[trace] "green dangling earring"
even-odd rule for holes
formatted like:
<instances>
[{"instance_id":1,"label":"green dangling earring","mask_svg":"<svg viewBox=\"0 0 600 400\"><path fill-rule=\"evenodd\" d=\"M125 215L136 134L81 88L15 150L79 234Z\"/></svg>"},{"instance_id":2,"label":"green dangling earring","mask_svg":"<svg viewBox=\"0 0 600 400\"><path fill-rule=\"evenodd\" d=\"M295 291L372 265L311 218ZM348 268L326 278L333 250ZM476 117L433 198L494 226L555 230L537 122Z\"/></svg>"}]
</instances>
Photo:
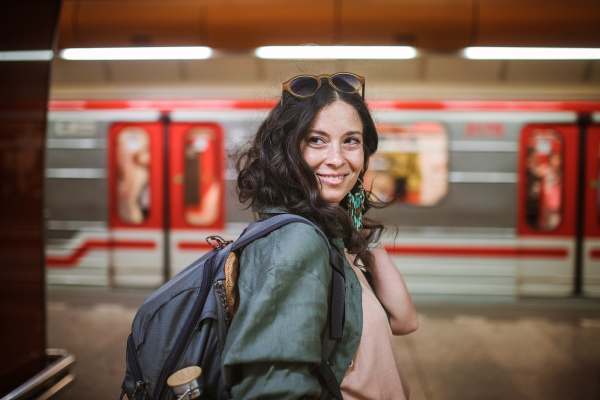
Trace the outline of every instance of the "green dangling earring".
<instances>
[{"instance_id":1,"label":"green dangling earring","mask_svg":"<svg viewBox=\"0 0 600 400\"><path fill-rule=\"evenodd\" d=\"M359 177L359 182L361 183L361 187L356 194L352 194L350 191L347 196L348 198L347 208L353 225L357 231L362 227L363 213L364 210L365 194L364 186L362 181Z\"/></svg>"}]
</instances>

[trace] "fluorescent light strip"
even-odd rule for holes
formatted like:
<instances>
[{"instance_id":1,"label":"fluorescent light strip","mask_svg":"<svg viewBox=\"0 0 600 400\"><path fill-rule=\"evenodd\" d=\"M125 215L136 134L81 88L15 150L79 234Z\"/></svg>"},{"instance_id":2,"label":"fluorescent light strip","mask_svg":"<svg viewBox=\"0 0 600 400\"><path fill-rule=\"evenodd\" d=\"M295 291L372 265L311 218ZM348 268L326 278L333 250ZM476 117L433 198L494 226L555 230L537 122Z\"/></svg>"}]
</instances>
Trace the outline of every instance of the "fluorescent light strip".
<instances>
[{"instance_id":1,"label":"fluorescent light strip","mask_svg":"<svg viewBox=\"0 0 600 400\"><path fill-rule=\"evenodd\" d=\"M257 48L255 53L257 57L265 59L410 59L416 57L417 53L415 48L407 46L267 46Z\"/></svg>"},{"instance_id":2,"label":"fluorescent light strip","mask_svg":"<svg viewBox=\"0 0 600 400\"><path fill-rule=\"evenodd\" d=\"M553 48L531 47L467 47L462 51L463 57L470 59L511 60L589 60L600 59L600 48Z\"/></svg>"},{"instance_id":3,"label":"fluorescent light strip","mask_svg":"<svg viewBox=\"0 0 600 400\"><path fill-rule=\"evenodd\" d=\"M67 60L179 60L206 59L212 56L212 49L208 47L194 46L188 47L130 47L108 48L72 48L61 50L60 57Z\"/></svg>"},{"instance_id":4,"label":"fluorescent light strip","mask_svg":"<svg viewBox=\"0 0 600 400\"><path fill-rule=\"evenodd\" d=\"M0 52L0 61L49 61L53 59L54 54L52 50L35 50L31 51L4 51Z\"/></svg>"}]
</instances>

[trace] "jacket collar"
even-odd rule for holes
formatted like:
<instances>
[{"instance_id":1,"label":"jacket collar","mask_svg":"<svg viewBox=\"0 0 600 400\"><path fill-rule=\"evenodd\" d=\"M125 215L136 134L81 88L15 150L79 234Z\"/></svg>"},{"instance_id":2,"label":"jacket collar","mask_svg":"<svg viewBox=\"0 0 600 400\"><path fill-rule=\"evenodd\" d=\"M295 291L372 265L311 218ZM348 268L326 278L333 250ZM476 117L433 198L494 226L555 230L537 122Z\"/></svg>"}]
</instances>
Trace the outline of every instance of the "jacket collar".
<instances>
[{"instance_id":1,"label":"jacket collar","mask_svg":"<svg viewBox=\"0 0 600 400\"><path fill-rule=\"evenodd\" d=\"M278 214L289 213L289 212L285 207L281 206L268 206L256 204L252 204L252 211L261 214Z\"/></svg>"}]
</instances>

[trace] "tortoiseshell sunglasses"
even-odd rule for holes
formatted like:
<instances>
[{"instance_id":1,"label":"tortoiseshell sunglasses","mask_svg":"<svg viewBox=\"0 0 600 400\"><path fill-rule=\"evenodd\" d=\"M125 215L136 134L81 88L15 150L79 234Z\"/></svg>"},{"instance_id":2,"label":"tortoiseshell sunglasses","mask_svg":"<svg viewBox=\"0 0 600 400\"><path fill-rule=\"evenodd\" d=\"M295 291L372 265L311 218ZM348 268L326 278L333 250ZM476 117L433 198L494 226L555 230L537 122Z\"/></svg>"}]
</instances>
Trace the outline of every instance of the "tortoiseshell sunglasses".
<instances>
[{"instance_id":1,"label":"tortoiseshell sunglasses","mask_svg":"<svg viewBox=\"0 0 600 400\"><path fill-rule=\"evenodd\" d=\"M329 75L325 74L316 76L314 75L302 75L294 77L283 83L282 91L287 91L297 98L308 98L314 95L321 86L321 78L327 78L331 87L338 91L351 94L356 93L362 89L362 97L364 101L365 78L352 73L342 72ZM283 95L280 103L283 104Z\"/></svg>"}]
</instances>

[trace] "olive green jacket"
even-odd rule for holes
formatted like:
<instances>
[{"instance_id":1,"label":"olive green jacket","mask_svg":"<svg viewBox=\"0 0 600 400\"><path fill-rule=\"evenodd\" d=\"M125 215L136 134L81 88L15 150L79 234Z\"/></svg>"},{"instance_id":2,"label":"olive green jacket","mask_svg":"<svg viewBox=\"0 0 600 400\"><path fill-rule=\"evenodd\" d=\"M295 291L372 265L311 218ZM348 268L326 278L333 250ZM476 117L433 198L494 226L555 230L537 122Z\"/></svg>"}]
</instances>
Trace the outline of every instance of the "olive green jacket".
<instances>
[{"instance_id":1,"label":"olive green jacket","mask_svg":"<svg viewBox=\"0 0 600 400\"><path fill-rule=\"evenodd\" d=\"M299 223L291 223L246 246L241 255L239 284L240 294L240 306L231 324L223 352L223 378L226 386L230 388L233 399L278 399L327 398L328 391L322 388L317 377L310 372L322 362L321 337L328 314L328 296L332 273L326 245L313 227ZM333 370L337 380L341 382L354 356L360 340L362 329L362 292L358 279L348 262L344 259L345 287L345 318L342 341L334 359ZM275 208L263 208L259 210L261 220L285 211ZM343 241L334 238L331 242L343 252Z\"/></svg>"}]
</instances>

